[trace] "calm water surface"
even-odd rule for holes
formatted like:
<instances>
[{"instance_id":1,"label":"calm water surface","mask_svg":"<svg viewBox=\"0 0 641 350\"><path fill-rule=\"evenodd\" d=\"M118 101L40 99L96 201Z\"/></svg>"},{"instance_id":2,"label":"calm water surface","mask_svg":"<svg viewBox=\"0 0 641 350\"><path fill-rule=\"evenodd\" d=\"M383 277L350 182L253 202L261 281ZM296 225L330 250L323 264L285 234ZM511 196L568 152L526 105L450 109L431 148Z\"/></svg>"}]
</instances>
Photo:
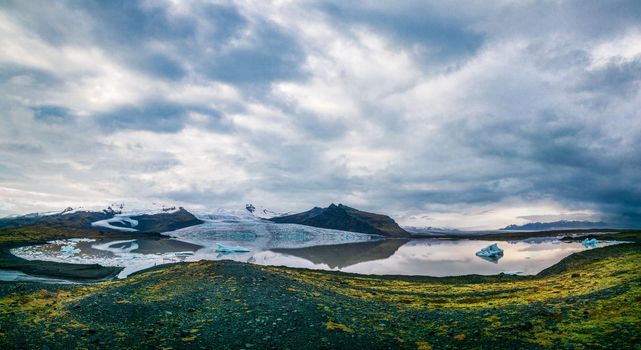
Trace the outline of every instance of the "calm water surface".
<instances>
[{"instance_id":1,"label":"calm water surface","mask_svg":"<svg viewBox=\"0 0 641 350\"><path fill-rule=\"evenodd\" d=\"M90 264L96 263L108 266L121 266L125 268L118 277L123 278L136 271L162 264L190 261L227 259L264 265L277 265L368 274L375 274L447 276L471 274L487 275L501 273L535 274L575 252L589 249L576 242L563 242L553 239L540 239L497 243L504 251L504 256L496 261L480 258L474 254L494 241L425 239L415 240L373 240L370 236L344 232L301 227L296 225L244 225L240 227L234 223L219 224L181 230L170 233L172 239L103 240L98 241L85 239L53 241L47 244L13 249L11 253L26 259ZM251 252L224 254L216 251L216 243L248 248ZM598 247L614 243L601 242Z\"/></svg>"}]
</instances>

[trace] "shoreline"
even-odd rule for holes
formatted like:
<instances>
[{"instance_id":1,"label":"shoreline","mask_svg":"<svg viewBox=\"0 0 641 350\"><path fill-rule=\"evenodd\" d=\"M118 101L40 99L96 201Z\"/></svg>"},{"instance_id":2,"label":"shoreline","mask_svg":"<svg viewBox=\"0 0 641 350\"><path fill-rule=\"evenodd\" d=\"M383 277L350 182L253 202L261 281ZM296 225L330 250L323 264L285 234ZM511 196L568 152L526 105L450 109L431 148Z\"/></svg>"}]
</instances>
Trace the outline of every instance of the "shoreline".
<instances>
[{"instance_id":1,"label":"shoreline","mask_svg":"<svg viewBox=\"0 0 641 350\"><path fill-rule=\"evenodd\" d=\"M97 264L78 264L24 259L14 255L9 251L12 249L32 245L45 244L51 240L76 238L113 239L129 239L168 240L172 238L158 233L147 233L95 230L63 229L39 226L30 226L18 228L0 230L0 269L18 271L31 276L66 280L74 282L99 282L113 279L125 268L112 266L104 266Z\"/></svg>"}]
</instances>

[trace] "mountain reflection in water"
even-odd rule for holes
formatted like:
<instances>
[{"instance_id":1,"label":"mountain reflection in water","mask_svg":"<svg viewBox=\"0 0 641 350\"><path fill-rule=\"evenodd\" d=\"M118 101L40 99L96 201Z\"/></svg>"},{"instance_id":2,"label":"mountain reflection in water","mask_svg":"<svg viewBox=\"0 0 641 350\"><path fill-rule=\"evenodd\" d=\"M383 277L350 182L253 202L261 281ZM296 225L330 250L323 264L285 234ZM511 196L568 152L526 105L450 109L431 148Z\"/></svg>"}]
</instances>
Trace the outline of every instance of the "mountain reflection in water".
<instances>
[{"instance_id":1,"label":"mountain reflection in water","mask_svg":"<svg viewBox=\"0 0 641 350\"><path fill-rule=\"evenodd\" d=\"M123 241L104 239L99 241L87 240L64 240L13 249L12 253L25 259L125 267L119 276L124 277L136 271L163 264L204 260L232 260L257 264L340 271L363 274L447 276L473 274L485 275L503 273L535 274L575 252L590 249L577 242L562 242L552 239L500 242L504 254L500 260L483 260L476 256L475 252L492 242L476 240L411 239L377 239L366 235L306 228L302 229L295 225L243 225L242 230L234 231L233 225L225 224L210 229L206 226L188 230L179 230L171 233L172 239L135 239ZM248 252L221 254L216 247L216 243L247 248ZM610 244L601 241L600 246Z\"/></svg>"},{"instance_id":2,"label":"mountain reflection in water","mask_svg":"<svg viewBox=\"0 0 641 350\"><path fill-rule=\"evenodd\" d=\"M296 248L270 249L275 252L305 259L315 264L323 264L332 269L339 269L367 261L377 260L389 258L402 246L407 243L407 240L393 239L381 240L348 244L329 245L300 248Z\"/></svg>"}]
</instances>

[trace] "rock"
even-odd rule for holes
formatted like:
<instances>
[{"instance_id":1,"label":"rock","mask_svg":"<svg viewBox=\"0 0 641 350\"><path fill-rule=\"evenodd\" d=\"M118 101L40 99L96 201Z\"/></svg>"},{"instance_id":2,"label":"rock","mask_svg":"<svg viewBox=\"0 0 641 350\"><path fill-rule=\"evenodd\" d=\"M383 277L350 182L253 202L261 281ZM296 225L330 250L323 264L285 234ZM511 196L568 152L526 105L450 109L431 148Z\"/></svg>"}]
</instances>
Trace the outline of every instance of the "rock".
<instances>
[{"instance_id":1,"label":"rock","mask_svg":"<svg viewBox=\"0 0 641 350\"><path fill-rule=\"evenodd\" d=\"M548 307L544 307L540 309L537 312L538 315L547 316L551 316L555 314L555 313L554 309Z\"/></svg>"},{"instance_id":2,"label":"rock","mask_svg":"<svg viewBox=\"0 0 641 350\"><path fill-rule=\"evenodd\" d=\"M530 321L526 321L526 322L521 323L516 326L516 329L523 331L528 331L533 329L534 325Z\"/></svg>"}]
</instances>

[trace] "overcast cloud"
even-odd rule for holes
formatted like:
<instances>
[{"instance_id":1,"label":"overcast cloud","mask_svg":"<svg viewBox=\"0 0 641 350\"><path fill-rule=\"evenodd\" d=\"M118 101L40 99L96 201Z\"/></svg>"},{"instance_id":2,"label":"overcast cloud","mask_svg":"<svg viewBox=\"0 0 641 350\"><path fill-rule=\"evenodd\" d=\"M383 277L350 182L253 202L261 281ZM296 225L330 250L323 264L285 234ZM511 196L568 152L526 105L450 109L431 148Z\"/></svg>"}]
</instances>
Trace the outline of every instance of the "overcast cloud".
<instances>
[{"instance_id":1,"label":"overcast cloud","mask_svg":"<svg viewBox=\"0 0 641 350\"><path fill-rule=\"evenodd\" d=\"M336 202L391 215L403 224L477 228L494 228L535 218L597 219L638 226L641 213L641 2L635 1L323 1L1 1L0 6L0 215L114 202L173 202L196 208L241 207L248 202L282 211L299 211Z\"/></svg>"}]
</instances>

